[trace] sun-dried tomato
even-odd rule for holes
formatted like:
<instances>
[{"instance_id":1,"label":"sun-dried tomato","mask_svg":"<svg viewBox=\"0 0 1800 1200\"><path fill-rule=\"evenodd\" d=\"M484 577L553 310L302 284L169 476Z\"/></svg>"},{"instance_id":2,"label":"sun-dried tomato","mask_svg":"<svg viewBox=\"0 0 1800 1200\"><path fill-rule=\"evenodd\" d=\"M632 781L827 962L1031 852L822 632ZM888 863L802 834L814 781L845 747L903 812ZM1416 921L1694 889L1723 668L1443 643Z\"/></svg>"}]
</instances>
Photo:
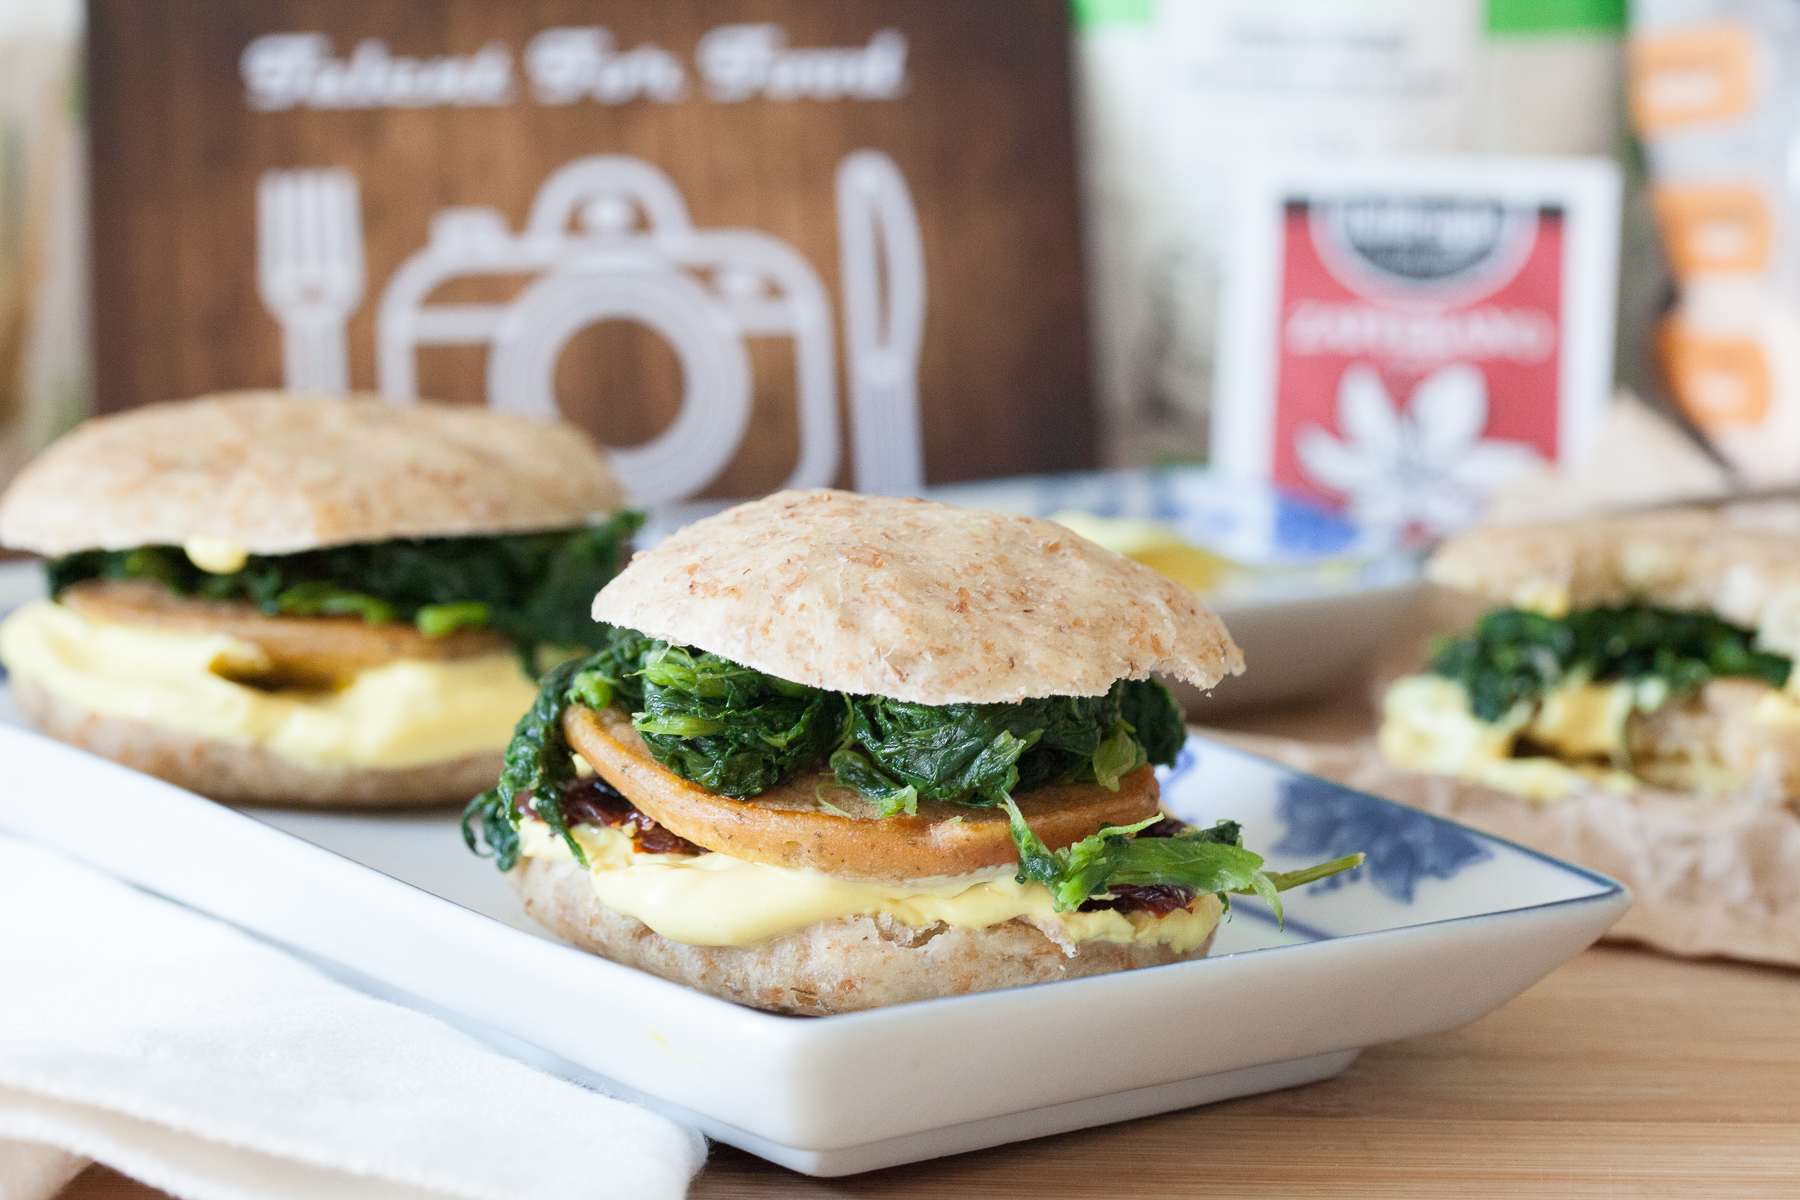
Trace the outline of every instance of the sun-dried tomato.
<instances>
[{"instance_id":1,"label":"sun-dried tomato","mask_svg":"<svg viewBox=\"0 0 1800 1200\"><path fill-rule=\"evenodd\" d=\"M1157 917L1162 917L1187 908L1198 895L1197 889L1183 885L1160 884L1156 885L1110 885L1107 896L1091 898L1082 904L1079 911L1086 912L1110 910L1121 912L1146 911Z\"/></svg>"},{"instance_id":2,"label":"sun-dried tomato","mask_svg":"<svg viewBox=\"0 0 1800 1200\"><path fill-rule=\"evenodd\" d=\"M637 850L650 853L699 855L707 852L704 848L667 830L641 811L602 777L595 775L578 779L565 787L561 797L561 810L566 825L595 824L618 829L634 839Z\"/></svg>"},{"instance_id":3,"label":"sun-dried tomato","mask_svg":"<svg viewBox=\"0 0 1800 1200\"><path fill-rule=\"evenodd\" d=\"M641 815L632 803L600 776L592 775L575 780L565 786L561 798L561 808L564 819L569 825L584 824L597 824L612 827L624 826L634 815Z\"/></svg>"},{"instance_id":4,"label":"sun-dried tomato","mask_svg":"<svg viewBox=\"0 0 1800 1200\"><path fill-rule=\"evenodd\" d=\"M1172 816L1165 815L1162 819L1134 835L1139 838L1168 838L1175 837L1192 827L1188 823Z\"/></svg>"}]
</instances>

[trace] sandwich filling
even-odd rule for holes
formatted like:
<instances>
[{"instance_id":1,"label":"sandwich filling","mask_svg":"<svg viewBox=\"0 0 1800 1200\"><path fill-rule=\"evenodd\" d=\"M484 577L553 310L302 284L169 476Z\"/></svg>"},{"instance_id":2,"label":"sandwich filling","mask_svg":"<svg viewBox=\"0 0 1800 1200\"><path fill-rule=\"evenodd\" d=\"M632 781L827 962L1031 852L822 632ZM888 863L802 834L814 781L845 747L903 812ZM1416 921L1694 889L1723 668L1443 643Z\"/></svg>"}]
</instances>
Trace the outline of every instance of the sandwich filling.
<instances>
[{"instance_id":1,"label":"sandwich filling","mask_svg":"<svg viewBox=\"0 0 1800 1200\"><path fill-rule=\"evenodd\" d=\"M1560 798L1587 784L1627 792L1644 784L1705 796L1781 804L1800 796L1800 705L1792 694L1792 659L1759 647L1754 633L1713 615L1637 604L1591 608L1557 616L1515 608L1489 611L1470 635L1440 642L1427 673L1399 680L1387 694L1379 745L1389 761L1409 769L1458 775L1545 801Z\"/></svg>"},{"instance_id":2,"label":"sandwich filling","mask_svg":"<svg viewBox=\"0 0 1800 1200\"><path fill-rule=\"evenodd\" d=\"M0 659L19 682L33 684L85 713L151 724L215 741L257 746L305 766L400 769L503 749L519 712L531 704L536 688L510 650L446 659L398 658L364 667L335 682L304 686L268 686L273 663L263 645L227 634L157 629L90 620L65 605L42 600L19 609L0 624Z\"/></svg>"},{"instance_id":3,"label":"sandwich filling","mask_svg":"<svg viewBox=\"0 0 1800 1200\"><path fill-rule=\"evenodd\" d=\"M13 675L84 713L142 722L219 741L258 746L305 766L405 768L501 750L535 695L538 657L579 655L596 645L595 625L564 616L616 573L641 516L627 511L596 527L540 533L364 543L282 555L251 555L218 541L70 554L47 564L52 600L25 606L0 625L0 660Z\"/></svg>"},{"instance_id":4,"label":"sandwich filling","mask_svg":"<svg viewBox=\"0 0 1800 1200\"><path fill-rule=\"evenodd\" d=\"M813 870L776 867L716 853L668 833L599 778L588 778L566 787L561 805L564 828L582 850L596 896L611 910L635 918L670 940L704 946L750 945L818 922L862 916L884 916L912 927L943 925L985 928L1016 920L1028 922L1066 949L1087 941L1162 944L1182 954L1198 948L1211 935L1223 910L1217 899L1186 888L1118 888L1118 895L1086 903L1080 911L1058 912L1044 883L1018 881L1012 866L947 877L892 884L848 879ZM573 861L567 842L529 808L518 825L520 857ZM1236 826L1208 832L1210 836L1235 838ZM1186 827L1168 820L1168 835Z\"/></svg>"},{"instance_id":5,"label":"sandwich filling","mask_svg":"<svg viewBox=\"0 0 1800 1200\"><path fill-rule=\"evenodd\" d=\"M252 554L216 538L198 538L185 545L81 551L47 563L49 592L57 598L73 585L92 580L147 580L162 584L176 595L205 601L244 601L266 616L355 616L372 625L404 622L431 638L466 630L491 630L507 638L528 660L542 647L599 648L598 627L580 617L580 606L619 571L628 539L642 525L642 513L621 510L602 525L534 533L393 540L335 546L283 555Z\"/></svg>"},{"instance_id":6,"label":"sandwich filling","mask_svg":"<svg viewBox=\"0 0 1800 1200\"><path fill-rule=\"evenodd\" d=\"M1068 937L1140 934L1176 912L1212 911L1199 901L1213 896L1221 911L1230 893L1259 894L1280 912L1279 891L1356 866L1360 855L1285 874L1264 871L1261 857L1243 848L1235 824L1204 830L1166 821L1159 813L1127 825L1109 825L1067 847L1049 848L1022 814L1013 793L1074 782L1116 792L1122 778L1151 763L1172 763L1186 736L1180 711L1165 689L1153 681L1118 680L1104 696L1038 698L1017 703L928 705L820 690L765 674L718 656L658 641L631 630L613 629L597 653L547 673L537 701L516 729L501 782L465 811L465 834L472 848L492 854L503 871L553 845L590 870L604 904L616 899L640 910L629 913L658 929L624 887L613 859L593 859L559 805L524 807L528 797L565 794L576 773L563 719L571 706L620 709L662 769L723 796L753 800L804 770L823 768L838 787L851 789L888 819L918 813L922 801L1005 810L1017 861L983 876L880 885L836 879L831 893L844 912L939 913L955 899L983 925L1020 918L1055 920ZM817 905L758 905L734 936L760 938L819 919ZM686 876L756 866L758 878L795 880L805 874L712 853L697 855ZM1167 912L1134 911L1126 898L1142 888L1158 889ZM720 897L689 886L684 911L707 913ZM677 941L703 928L658 915Z\"/></svg>"}]
</instances>

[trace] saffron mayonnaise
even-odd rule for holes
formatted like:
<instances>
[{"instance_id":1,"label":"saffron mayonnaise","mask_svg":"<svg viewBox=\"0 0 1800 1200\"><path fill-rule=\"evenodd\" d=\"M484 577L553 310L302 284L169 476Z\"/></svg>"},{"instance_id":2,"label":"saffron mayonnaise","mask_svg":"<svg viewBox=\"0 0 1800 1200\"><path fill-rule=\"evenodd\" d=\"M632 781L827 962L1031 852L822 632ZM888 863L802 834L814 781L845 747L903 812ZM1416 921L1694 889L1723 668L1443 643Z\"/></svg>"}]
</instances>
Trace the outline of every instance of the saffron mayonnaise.
<instances>
[{"instance_id":1,"label":"saffron mayonnaise","mask_svg":"<svg viewBox=\"0 0 1800 1200\"><path fill-rule=\"evenodd\" d=\"M1464 687L1452 680L1433 675L1418 675L1397 680L1387 692L1378 742L1383 756L1397 767L1429 773L1452 774L1540 800L1560 799L1586 783L1621 791L1633 790L1638 782L1626 771L1588 765L1574 766L1546 756L1512 757L1519 736L1578 755L1610 755L1624 751L1624 724L1634 707L1632 684L1573 684L1548 694L1535 716L1526 705L1491 724L1473 716Z\"/></svg>"},{"instance_id":2,"label":"saffron mayonnaise","mask_svg":"<svg viewBox=\"0 0 1800 1200\"><path fill-rule=\"evenodd\" d=\"M1190 908L1159 917L1146 912L1055 912L1048 888L1040 883L1017 884L1011 865L962 876L895 884L845 879L813 870L768 866L713 853L691 855L639 853L628 835L602 825L581 825L572 832L588 858L590 879L599 899L608 909L637 919L669 940L696 945L745 946L826 920L885 914L914 928L938 923L983 928L1024 917L1055 940L1069 944L1087 941L1165 944L1182 953L1200 947L1216 926L1224 909L1215 896L1201 896ZM569 849L540 820L526 819L520 825L521 853L529 858L572 859Z\"/></svg>"},{"instance_id":3,"label":"saffron mayonnaise","mask_svg":"<svg viewBox=\"0 0 1800 1200\"><path fill-rule=\"evenodd\" d=\"M268 690L233 681L267 669L267 652L254 643L218 634L170 631L88 621L59 603L40 601L22 607L0 624L0 660L15 676L86 712L164 727L215 740L257 745L306 765L403 768L505 748L518 717L531 706L537 690L509 652L454 660L398 660L361 671L337 691Z\"/></svg>"}]
</instances>

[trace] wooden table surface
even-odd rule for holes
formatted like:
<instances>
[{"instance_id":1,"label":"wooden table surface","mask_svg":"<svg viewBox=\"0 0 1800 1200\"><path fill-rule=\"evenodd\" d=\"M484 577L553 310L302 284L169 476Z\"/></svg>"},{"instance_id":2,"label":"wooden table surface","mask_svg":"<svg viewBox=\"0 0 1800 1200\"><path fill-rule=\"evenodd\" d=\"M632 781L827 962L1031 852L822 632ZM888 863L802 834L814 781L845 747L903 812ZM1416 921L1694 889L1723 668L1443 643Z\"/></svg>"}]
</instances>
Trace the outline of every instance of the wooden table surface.
<instances>
[{"instance_id":1,"label":"wooden table surface","mask_svg":"<svg viewBox=\"0 0 1800 1200\"><path fill-rule=\"evenodd\" d=\"M1605 946L1586 952L1498 1011L1455 1031L1369 1049L1338 1078L1306 1087L837 1180L806 1178L719 1145L692 1189L695 1199L847 1197L915 1200L984 1197L1088 1198L1187 1197L1800 1197L1800 972L1725 962L1678 960L1627 947ZM1244 731L1333 739L1357 736L1373 721L1362 690L1349 689L1318 704L1220 722ZM65 1200L149 1200L161 1194L95 1167L64 1192Z\"/></svg>"},{"instance_id":2,"label":"wooden table surface","mask_svg":"<svg viewBox=\"0 0 1800 1200\"><path fill-rule=\"evenodd\" d=\"M843 1179L812 1180L719 1145L693 1189L695 1199L844 1197L922 1200L979 1197L1089 1198L1186 1197L1582 1197L1794 1197L1800 1194L1800 973L1754 966L1676 960L1629 948L1589 950L1495 1013L1454 1031L1370 1049L1338 1078L1310 1086ZM162 1194L94 1167L64 1192L65 1200L149 1200Z\"/></svg>"}]
</instances>

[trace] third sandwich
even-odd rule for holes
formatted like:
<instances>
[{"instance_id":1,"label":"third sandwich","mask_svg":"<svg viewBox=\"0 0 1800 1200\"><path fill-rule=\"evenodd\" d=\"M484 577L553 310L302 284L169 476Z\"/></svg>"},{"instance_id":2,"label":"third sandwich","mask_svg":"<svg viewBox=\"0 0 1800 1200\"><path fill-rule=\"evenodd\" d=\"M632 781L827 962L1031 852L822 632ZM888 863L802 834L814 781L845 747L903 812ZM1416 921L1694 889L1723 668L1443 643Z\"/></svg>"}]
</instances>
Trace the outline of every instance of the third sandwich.
<instances>
[{"instance_id":1,"label":"third sandwich","mask_svg":"<svg viewBox=\"0 0 1800 1200\"><path fill-rule=\"evenodd\" d=\"M1162 813L1152 763L1173 763L1186 738L1181 714L1152 671L1208 687L1243 664L1226 631L1187 589L1045 520L815 490L782 493L691 525L633 561L592 605L608 641L596 654L548 673L534 709L519 725L499 785L472 803L464 820L472 848L485 843L539 922L590 951L733 1000L774 1011L821 1014L1179 961L1206 953L1230 893L1257 893L1279 909L1278 891L1355 865L1357 856L1286 875L1266 871L1229 820L1199 829Z\"/></svg>"},{"instance_id":2,"label":"third sandwich","mask_svg":"<svg viewBox=\"0 0 1800 1200\"><path fill-rule=\"evenodd\" d=\"M1446 544L1428 567L1433 581L1476 594L1493 605L1470 634L1440 644L1427 673L1400 680L1388 692L1379 743L1389 761L1409 769L1461 776L1540 799L1553 799L1590 785L1627 792L1644 785L1695 796L1768 805L1800 802L1800 704L1792 665L1800 646L1800 538L1793 511L1651 513L1476 531Z\"/></svg>"}]
</instances>

